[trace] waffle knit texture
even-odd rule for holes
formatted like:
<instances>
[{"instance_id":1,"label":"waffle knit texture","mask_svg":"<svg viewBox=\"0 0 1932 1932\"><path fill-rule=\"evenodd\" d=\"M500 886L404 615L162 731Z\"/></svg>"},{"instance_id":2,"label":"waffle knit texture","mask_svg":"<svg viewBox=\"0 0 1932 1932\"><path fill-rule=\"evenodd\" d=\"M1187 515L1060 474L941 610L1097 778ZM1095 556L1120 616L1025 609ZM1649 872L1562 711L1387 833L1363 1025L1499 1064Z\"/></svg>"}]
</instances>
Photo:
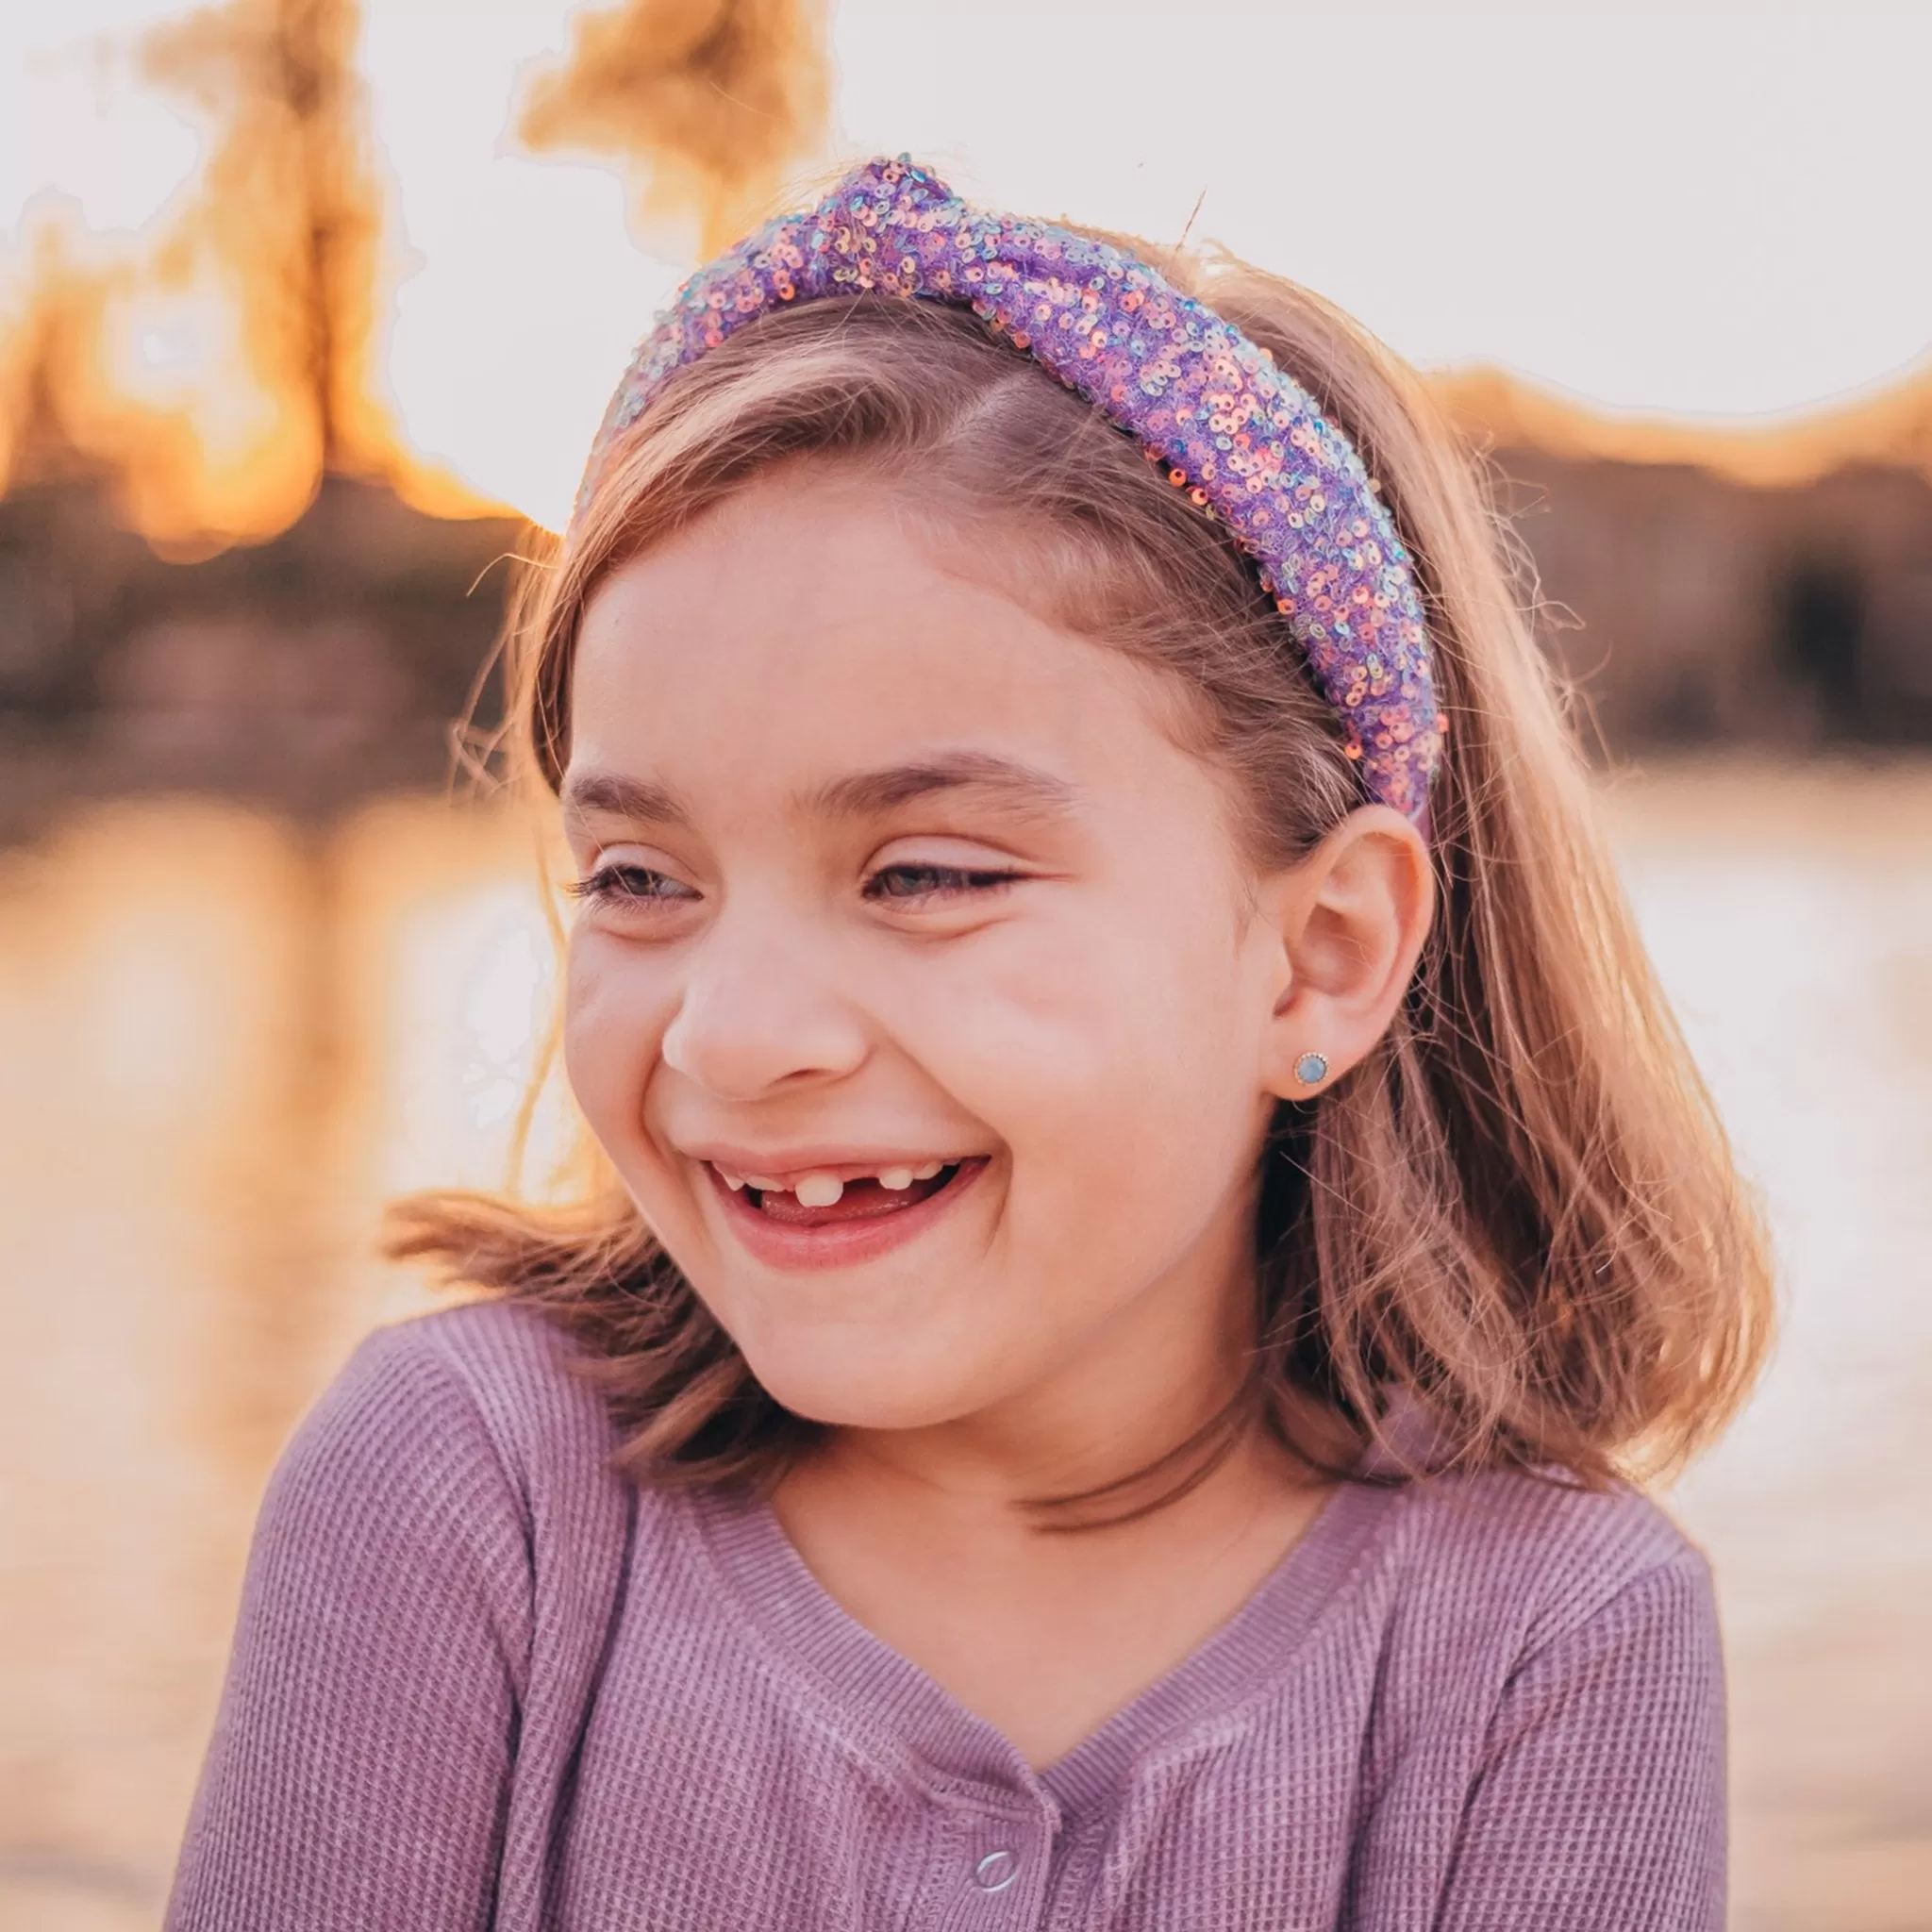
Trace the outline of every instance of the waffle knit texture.
<instances>
[{"instance_id":1,"label":"waffle knit texture","mask_svg":"<svg viewBox=\"0 0 1932 1932\"><path fill-rule=\"evenodd\" d=\"M1044 1774L831 1601L760 1502L640 1489L611 1472L612 1424L546 1319L514 1304L479 1304L380 1331L366 1341L287 1449L262 1507L227 1684L166 1917L169 1932L1719 1932L1724 1894L1723 1684L1707 1565L1652 1504L1498 1473L1393 1489L1346 1485L1244 1607L1208 1642Z\"/></svg>"}]
</instances>

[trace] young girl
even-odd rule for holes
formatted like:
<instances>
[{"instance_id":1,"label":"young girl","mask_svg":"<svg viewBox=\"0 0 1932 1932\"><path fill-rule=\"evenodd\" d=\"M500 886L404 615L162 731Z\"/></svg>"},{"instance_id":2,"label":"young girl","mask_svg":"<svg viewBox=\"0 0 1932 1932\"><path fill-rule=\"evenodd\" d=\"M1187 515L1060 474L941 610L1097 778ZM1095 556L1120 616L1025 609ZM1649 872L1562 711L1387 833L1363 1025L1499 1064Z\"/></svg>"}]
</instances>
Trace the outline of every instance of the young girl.
<instances>
[{"instance_id":1,"label":"young girl","mask_svg":"<svg viewBox=\"0 0 1932 1932\"><path fill-rule=\"evenodd\" d=\"M520 741L559 806L577 875L565 997L565 1063L604 1175L569 1214L454 1195L407 1207L395 1244L496 1295L372 1337L289 1448L264 1505L230 1677L170 1910L177 1932L1039 1927L1185 1932L1718 1928L1724 1914L1723 1704L1706 1565L1628 1478L1681 1459L1736 1407L1763 1347L1768 1289L1760 1240L1590 824L1586 787L1468 468L1416 378L1334 309L1273 276L974 210L905 161L873 164L697 275L640 350L600 436L572 526L522 625Z\"/></svg>"}]
</instances>

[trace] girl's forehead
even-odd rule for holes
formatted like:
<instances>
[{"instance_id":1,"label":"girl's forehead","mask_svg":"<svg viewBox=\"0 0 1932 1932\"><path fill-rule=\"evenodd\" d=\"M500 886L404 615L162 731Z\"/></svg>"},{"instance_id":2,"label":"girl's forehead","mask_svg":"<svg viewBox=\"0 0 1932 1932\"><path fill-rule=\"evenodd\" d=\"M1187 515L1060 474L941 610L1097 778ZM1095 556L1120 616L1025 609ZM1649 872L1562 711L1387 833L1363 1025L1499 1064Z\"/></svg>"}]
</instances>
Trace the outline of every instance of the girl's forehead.
<instances>
[{"instance_id":1,"label":"girl's forehead","mask_svg":"<svg viewBox=\"0 0 1932 1932\"><path fill-rule=\"evenodd\" d=\"M734 788L741 794L834 795L841 781L962 756L1035 772L1066 789L1146 779L1154 746L1172 741L1166 724L1171 697L1159 675L1122 652L1058 626L1000 588L997 555L944 555L945 534L896 514L890 503L853 488L819 489L798 480L756 486L606 578L590 601L579 634L571 699L574 767L634 774L684 789Z\"/></svg>"}]
</instances>

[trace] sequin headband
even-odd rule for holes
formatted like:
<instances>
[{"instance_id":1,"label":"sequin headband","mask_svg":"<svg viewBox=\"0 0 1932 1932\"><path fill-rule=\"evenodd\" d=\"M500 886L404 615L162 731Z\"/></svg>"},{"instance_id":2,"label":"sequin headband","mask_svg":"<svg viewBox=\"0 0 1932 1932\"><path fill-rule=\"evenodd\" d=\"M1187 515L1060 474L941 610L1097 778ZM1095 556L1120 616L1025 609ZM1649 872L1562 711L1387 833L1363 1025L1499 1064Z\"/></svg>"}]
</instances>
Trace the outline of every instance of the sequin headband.
<instances>
[{"instance_id":1,"label":"sequin headband","mask_svg":"<svg viewBox=\"0 0 1932 1932\"><path fill-rule=\"evenodd\" d=\"M775 220L688 280L636 351L599 429L576 504L581 514L613 445L678 372L748 323L789 304L876 291L964 306L1089 401L1167 466L1168 480L1227 527L1288 620L1320 687L1341 719L1367 792L1426 829L1429 782L1440 761L1446 720L1437 709L1427 633L1410 558L1357 451L1303 390L1241 330L1120 249L1053 225L975 209L906 157L859 166L814 208Z\"/></svg>"}]
</instances>

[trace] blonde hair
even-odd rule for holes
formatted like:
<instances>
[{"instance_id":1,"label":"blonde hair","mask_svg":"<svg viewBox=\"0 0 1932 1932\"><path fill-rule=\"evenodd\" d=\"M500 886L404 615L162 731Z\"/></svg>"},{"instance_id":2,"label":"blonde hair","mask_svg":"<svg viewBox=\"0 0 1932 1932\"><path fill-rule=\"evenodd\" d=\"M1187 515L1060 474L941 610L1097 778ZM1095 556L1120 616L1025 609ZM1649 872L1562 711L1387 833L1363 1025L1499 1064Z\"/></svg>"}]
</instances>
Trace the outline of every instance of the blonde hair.
<instances>
[{"instance_id":1,"label":"blonde hair","mask_svg":"<svg viewBox=\"0 0 1932 1932\"><path fill-rule=\"evenodd\" d=\"M1357 443L1419 563L1450 736L1432 800L1439 914L1402 1008L1376 1050L1309 1107L1282 1107L1264 1164L1257 1238L1257 1351L1241 1408L1327 1464L1307 1418L1416 1466L1392 1415L1421 1410L1432 1466L1554 1468L1591 1485L1674 1467L1716 1432L1746 1395L1769 1339L1772 1289L1763 1238L1711 1107L1660 993L1596 828L1584 766L1521 605L1507 543L1469 459L1418 376L1341 313L1299 287L1215 255L1159 264L1267 349ZM1193 697L1179 729L1230 778L1243 841L1258 863L1292 861L1361 799L1340 730L1251 568L1122 433L962 309L860 295L760 319L688 369L619 445L554 563L532 574L511 628L517 693L513 747L534 783L554 794L568 753L573 651L586 603L608 575L782 461L853 466L944 527L993 525L1041 569L1011 573L1058 623L1167 668ZM576 1335L625 1433L626 1466L658 1481L773 1480L817 1431L772 1400L603 1164L575 1207L548 1210L475 1193L418 1196L393 1209L390 1251L548 1309Z\"/></svg>"}]
</instances>

